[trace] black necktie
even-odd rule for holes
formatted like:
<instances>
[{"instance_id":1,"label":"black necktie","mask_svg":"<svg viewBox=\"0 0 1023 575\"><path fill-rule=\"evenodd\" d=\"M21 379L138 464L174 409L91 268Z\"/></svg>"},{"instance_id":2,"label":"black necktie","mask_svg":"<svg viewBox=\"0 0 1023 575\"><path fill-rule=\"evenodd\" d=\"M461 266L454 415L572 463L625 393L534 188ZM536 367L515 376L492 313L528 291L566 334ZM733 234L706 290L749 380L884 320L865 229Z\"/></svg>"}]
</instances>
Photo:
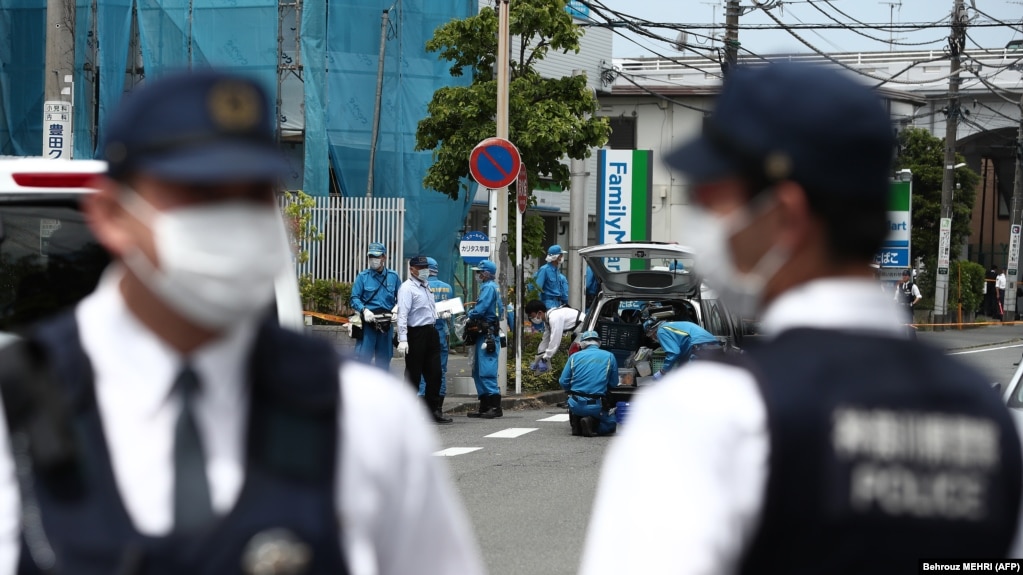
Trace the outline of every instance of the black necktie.
<instances>
[{"instance_id":1,"label":"black necktie","mask_svg":"<svg viewBox=\"0 0 1023 575\"><path fill-rule=\"evenodd\" d=\"M175 428L174 459L174 529L179 532L193 530L209 522L213 516L209 485L205 470L205 460L195 416L195 404L199 386L198 377L189 366L185 366L178 376L175 385L182 399L182 407Z\"/></svg>"}]
</instances>

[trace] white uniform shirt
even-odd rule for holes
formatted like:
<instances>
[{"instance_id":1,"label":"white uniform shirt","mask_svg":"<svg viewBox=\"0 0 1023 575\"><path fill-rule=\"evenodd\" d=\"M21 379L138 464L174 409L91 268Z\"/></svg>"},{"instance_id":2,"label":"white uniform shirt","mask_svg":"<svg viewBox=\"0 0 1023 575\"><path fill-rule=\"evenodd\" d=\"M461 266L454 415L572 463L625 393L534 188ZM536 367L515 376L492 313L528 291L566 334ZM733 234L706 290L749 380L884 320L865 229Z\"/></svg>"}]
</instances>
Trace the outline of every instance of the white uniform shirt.
<instances>
[{"instance_id":1,"label":"white uniform shirt","mask_svg":"<svg viewBox=\"0 0 1023 575\"><path fill-rule=\"evenodd\" d=\"M338 521L343 530L342 543L352 575L479 574L485 572L465 513L442 461L431 454L437 450L436 436L414 394L389 374L349 360L340 369L342 408L339 418L339 472L336 499ZM157 537L169 533L173 526L172 450L174 425L180 409L180 399L170 391L183 359L132 316L118 291L119 273L108 272L95 292L83 300L75 311L82 343L94 369L96 395L118 491L138 532ZM244 390L244 368L257 327L251 321L193 353L189 359L203 384L196 406L199 431L202 437L213 507L218 514L226 514L237 500L244 480L245 431L249 399ZM18 559L20 531L18 490L11 455L7 426L0 409L0 575L14 574Z\"/></svg>"},{"instance_id":2,"label":"white uniform shirt","mask_svg":"<svg viewBox=\"0 0 1023 575\"><path fill-rule=\"evenodd\" d=\"M1002 290L1006 289L1007 281L1006 275L1003 271L1002 273L997 274L995 282L996 288Z\"/></svg>"},{"instance_id":3,"label":"white uniform shirt","mask_svg":"<svg viewBox=\"0 0 1023 575\"><path fill-rule=\"evenodd\" d=\"M765 493L769 451L766 410L754 379L744 369L712 362L693 362L671 373L656 386L639 395L631 407L628 419L607 451L582 558L581 575L616 575L634 573L726 575L734 572L757 527ZM767 338L796 327L857 330L904 337L906 332L894 303L878 290L874 280L827 279L810 282L779 297L763 315L762 328ZM1011 557L1020 557L1023 550L1018 532Z\"/></svg>"},{"instance_id":4,"label":"white uniform shirt","mask_svg":"<svg viewBox=\"0 0 1023 575\"><path fill-rule=\"evenodd\" d=\"M559 307L546 311L546 323L541 342L538 348L537 355L545 355L549 358L556 354L564 334L571 331L583 318L583 314L577 310L567 307Z\"/></svg>"}]
</instances>

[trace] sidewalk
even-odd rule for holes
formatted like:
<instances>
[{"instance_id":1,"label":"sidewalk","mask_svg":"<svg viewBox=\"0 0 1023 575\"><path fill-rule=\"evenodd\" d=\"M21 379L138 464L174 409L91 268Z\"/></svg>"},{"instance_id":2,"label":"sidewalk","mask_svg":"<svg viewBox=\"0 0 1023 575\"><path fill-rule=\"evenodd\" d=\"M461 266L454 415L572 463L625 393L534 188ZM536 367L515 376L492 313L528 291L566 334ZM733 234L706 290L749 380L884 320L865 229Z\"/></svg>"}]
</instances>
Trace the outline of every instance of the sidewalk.
<instances>
[{"instance_id":1,"label":"sidewalk","mask_svg":"<svg viewBox=\"0 0 1023 575\"><path fill-rule=\"evenodd\" d=\"M1007 344L1023 342L1023 324L1010 324L1006 325L996 325L980 326L961 329L947 328L942 331L917 331L919 340L930 344L946 351L959 350L998 344Z\"/></svg>"}]
</instances>

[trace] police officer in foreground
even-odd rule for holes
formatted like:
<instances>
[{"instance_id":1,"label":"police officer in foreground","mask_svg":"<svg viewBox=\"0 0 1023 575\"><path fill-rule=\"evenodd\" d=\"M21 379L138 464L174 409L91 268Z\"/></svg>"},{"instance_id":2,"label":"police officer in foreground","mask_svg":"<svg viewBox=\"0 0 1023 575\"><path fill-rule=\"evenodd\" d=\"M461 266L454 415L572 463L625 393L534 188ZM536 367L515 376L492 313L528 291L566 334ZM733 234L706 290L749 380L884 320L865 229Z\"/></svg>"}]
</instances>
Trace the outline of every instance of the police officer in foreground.
<instances>
[{"instance_id":1,"label":"police officer in foreground","mask_svg":"<svg viewBox=\"0 0 1023 575\"><path fill-rule=\"evenodd\" d=\"M568 396L569 421L572 435L589 437L612 434L616 431L617 425L615 419L609 412L610 399L608 395L609 389L617 387L619 383L617 361L611 352L600 349L600 338L596 331L590 330L582 333L579 338L580 350L569 357L559 379L559 384L566 392Z\"/></svg>"},{"instance_id":2,"label":"police officer in foreground","mask_svg":"<svg viewBox=\"0 0 1023 575\"><path fill-rule=\"evenodd\" d=\"M499 324L503 306L498 285L496 281L496 264L490 260L483 260L473 268L480 286L476 304L467 312L466 334L470 329L470 323L477 327L469 351L472 376L477 390L479 403L477 412L467 412L467 417L491 419L504 416L501 401L501 392L498 381L500 349L500 329Z\"/></svg>"},{"instance_id":3,"label":"police officer in foreground","mask_svg":"<svg viewBox=\"0 0 1023 575\"><path fill-rule=\"evenodd\" d=\"M442 374L440 357L441 345L435 324L439 318L435 308L434 295L430 290L428 281L430 272L427 257L419 255L410 259L408 279L403 282L398 290L397 315L397 350L405 359L405 377L417 391L421 381L425 381L424 398L435 423L449 424L454 421L443 414L443 397L440 392ZM450 312L443 312L446 316L450 317Z\"/></svg>"},{"instance_id":4,"label":"police officer in foreground","mask_svg":"<svg viewBox=\"0 0 1023 575\"><path fill-rule=\"evenodd\" d=\"M367 252L368 268L358 274L353 284L350 299L351 306L362 318L362 338L357 345L357 355L366 361L384 370L389 369L394 349L392 340L394 332L393 317L399 287L402 282L397 272L387 267L387 253L385 245L376 241L369 245Z\"/></svg>"},{"instance_id":5,"label":"police officer in foreground","mask_svg":"<svg viewBox=\"0 0 1023 575\"><path fill-rule=\"evenodd\" d=\"M1011 416L982 375L938 350L907 338L892 300L879 292L868 266L887 234L887 197L894 143L891 121L879 96L843 71L808 64L772 63L735 69L727 78L702 135L671 154L666 161L689 180L692 236L683 242L695 248L695 268L734 310L761 311L764 342L731 362L693 361L633 401L628 424L608 450L582 559L582 574L655 573L913 573L922 557L1022 557L1023 551L1014 539L1020 518L1021 444ZM622 533L643 533L620 546Z\"/></svg>"},{"instance_id":6,"label":"police officer in foreground","mask_svg":"<svg viewBox=\"0 0 1023 575\"><path fill-rule=\"evenodd\" d=\"M440 397L446 396L446 374L449 351L449 328L450 312L441 312L438 316L435 326L440 340L441 348L440 360L441 364L441 374ZM438 275L439 271L437 260L431 257L427 257L429 273L429 289L433 293L435 304L452 298L453 292L451 285L439 279ZM425 395L425 389L426 383L424 378L419 385L419 395Z\"/></svg>"},{"instance_id":7,"label":"police officer in foreground","mask_svg":"<svg viewBox=\"0 0 1023 575\"><path fill-rule=\"evenodd\" d=\"M414 393L387 373L338 356L328 343L284 330L271 317L275 276L290 272L284 228L276 203L276 181L289 170L275 144L268 97L258 83L245 77L209 70L167 75L133 90L110 116L101 149L109 170L83 202L87 223L114 259L95 291L68 313L49 320L27 335L33 345L2 350L4 416L0 420L0 574L46 572L73 574L150 573L256 573L443 574L484 572L466 516L442 464L433 455L438 442Z\"/></svg>"}]
</instances>

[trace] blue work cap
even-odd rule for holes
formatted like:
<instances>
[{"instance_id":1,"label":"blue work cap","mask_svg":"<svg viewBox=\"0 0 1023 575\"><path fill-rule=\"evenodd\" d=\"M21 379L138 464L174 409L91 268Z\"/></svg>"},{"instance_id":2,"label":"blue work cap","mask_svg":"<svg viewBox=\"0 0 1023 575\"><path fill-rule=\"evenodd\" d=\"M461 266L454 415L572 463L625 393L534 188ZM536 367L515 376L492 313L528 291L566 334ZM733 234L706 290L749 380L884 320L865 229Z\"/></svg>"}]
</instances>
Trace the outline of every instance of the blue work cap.
<instances>
[{"instance_id":1,"label":"blue work cap","mask_svg":"<svg viewBox=\"0 0 1023 575\"><path fill-rule=\"evenodd\" d=\"M562 255L563 251L560 245L556 244L551 246L548 250L547 255Z\"/></svg>"},{"instance_id":2,"label":"blue work cap","mask_svg":"<svg viewBox=\"0 0 1023 575\"><path fill-rule=\"evenodd\" d=\"M643 325L644 331L648 337L652 337L656 333L658 329L665 322L662 320L652 319L647 320Z\"/></svg>"},{"instance_id":3,"label":"blue work cap","mask_svg":"<svg viewBox=\"0 0 1023 575\"><path fill-rule=\"evenodd\" d=\"M437 275L438 271L438 261L431 257L427 257L428 267L432 275Z\"/></svg>"},{"instance_id":4,"label":"blue work cap","mask_svg":"<svg viewBox=\"0 0 1023 575\"><path fill-rule=\"evenodd\" d=\"M666 164L682 171L693 184L734 176L742 176L768 185L787 180L798 182L810 193L826 194L845 199L884 199L888 196L895 141L891 120L881 97L850 74L826 66L803 63L781 62L738 67L727 76L717 99L713 115L705 123L702 135L673 151L666 158Z\"/></svg>"},{"instance_id":5,"label":"blue work cap","mask_svg":"<svg viewBox=\"0 0 1023 575\"><path fill-rule=\"evenodd\" d=\"M495 263L489 260L482 260L479 264L471 269L478 271L483 271L492 274L496 274L497 268Z\"/></svg>"},{"instance_id":6,"label":"blue work cap","mask_svg":"<svg viewBox=\"0 0 1023 575\"><path fill-rule=\"evenodd\" d=\"M110 116L104 128L100 155L108 164L108 176L119 180L134 172L141 172L172 182L211 184L240 181L274 181L290 171L287 161L277 146L271 121L273 114L266 91L254 79L236 74L209 69L201 71L173 73L147 82L126 95Z\"/></svg>"},{"instance_id":7,"label":"blue work cap","mask_svg":"<svg viewBox=\"0 0 1023 575\"><path fill-rule=\"evenodd\" d=\"M579 341L594 340L599 340L599 335L597 331L591 330L582 332L579 337Z\"/></svg>"},{"instance_id":8,"label":"blue work cap","mask_svg":"<svg viewBox=\"0 0 1023 575\"><path fill-rule=\"evenodd\" d=\"M374 242L369 244L368 253L369 256L378 257L386 254L387 253L385 245L378 242Z\"/></svg>"}]
</instances>

